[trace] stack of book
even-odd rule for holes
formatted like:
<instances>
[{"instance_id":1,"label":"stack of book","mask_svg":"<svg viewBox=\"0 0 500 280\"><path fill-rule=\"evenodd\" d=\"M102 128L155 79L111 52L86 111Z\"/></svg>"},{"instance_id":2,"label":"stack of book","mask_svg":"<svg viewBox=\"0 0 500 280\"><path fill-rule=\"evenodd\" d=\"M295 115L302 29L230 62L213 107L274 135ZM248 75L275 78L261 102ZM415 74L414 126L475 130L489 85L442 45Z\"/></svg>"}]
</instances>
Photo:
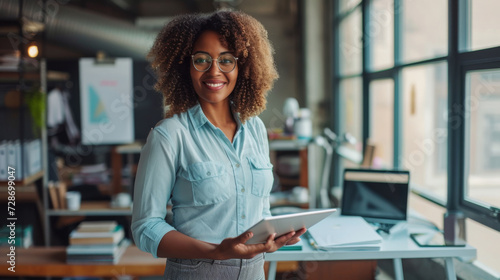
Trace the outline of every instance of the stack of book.
<instances>
[{"instance_id":1,"label":"stack of book","mask_svg":"<svg viewBox=\"0 0 500 280\"><path fill-rule=\"evenodd\" d=\"M320 250L346 250L350 251L355 250L380 250L382 238L362 217L354 216L335 216L330 216L308 229L308 232L311 246Z\"/></svg>"},{"instance_id":2,"label":"stack of book","mask_svg":"<svg viewBox=\"0 0 500 280\"><path fill-rule=\"evenodd\" d=\"M114 221L84 221L74 230L70 233L69 240L69 245L66 250L67 254L67 263L117 263L127 248L130 244L129 240L125 238L123 227Z\"/></svg>"},{"instance_id":3,"label":"stack of book","mask_svg":"<svg viewBox=\"0 0 500 280\"><path fill-rule=\"evenodd\" d=\"M90 165L81 166L80 171L72 175L72 185L92 184L96 185L101 184L105 184L109 183L110 179L110 173L105 163L100 164Z\"/></svg>"}]
</instances>

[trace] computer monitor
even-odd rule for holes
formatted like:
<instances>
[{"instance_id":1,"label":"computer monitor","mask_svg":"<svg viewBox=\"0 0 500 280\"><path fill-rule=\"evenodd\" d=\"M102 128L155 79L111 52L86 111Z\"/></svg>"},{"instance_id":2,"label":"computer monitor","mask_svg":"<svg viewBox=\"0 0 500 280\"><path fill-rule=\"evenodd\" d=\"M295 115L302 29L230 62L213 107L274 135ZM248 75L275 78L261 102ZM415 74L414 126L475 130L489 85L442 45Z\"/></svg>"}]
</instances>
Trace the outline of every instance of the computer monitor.
<instances>
[{"instance_id":1,"label":"computer monitor","mask_svg":"<svg viewBox=\"0 0 500 280\"><path fill-rule=\"evenodd\" d=\"M352 169L351 169L344 169L343 190L341 204L341 215L361 216L370 222L389 224L394 224L407 218L407 212L409 185L409 171L393 170Z\"/></svg>"}]
</instances>

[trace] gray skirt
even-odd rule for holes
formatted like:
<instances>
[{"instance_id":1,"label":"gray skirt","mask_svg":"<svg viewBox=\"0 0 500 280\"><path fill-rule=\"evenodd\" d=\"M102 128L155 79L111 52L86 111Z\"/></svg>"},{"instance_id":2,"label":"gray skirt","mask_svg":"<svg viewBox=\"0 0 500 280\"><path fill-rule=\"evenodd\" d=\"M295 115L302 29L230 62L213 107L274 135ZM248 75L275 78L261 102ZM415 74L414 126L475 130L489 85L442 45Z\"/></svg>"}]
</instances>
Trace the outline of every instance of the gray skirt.
<instances>
[{"instance_id":1,"label":"gray skirt","mask_svg":"<svg viewBox=\"0 0 500 280\"><path fill-rule=\"evenodd\" d=\"M167 259L166 266L164 274L164 278L170 280L216 280L265 280L264 269L264 254L260 254L251 259L237 259L221 260L199 259Z\"/></svg>"}]
</instances>

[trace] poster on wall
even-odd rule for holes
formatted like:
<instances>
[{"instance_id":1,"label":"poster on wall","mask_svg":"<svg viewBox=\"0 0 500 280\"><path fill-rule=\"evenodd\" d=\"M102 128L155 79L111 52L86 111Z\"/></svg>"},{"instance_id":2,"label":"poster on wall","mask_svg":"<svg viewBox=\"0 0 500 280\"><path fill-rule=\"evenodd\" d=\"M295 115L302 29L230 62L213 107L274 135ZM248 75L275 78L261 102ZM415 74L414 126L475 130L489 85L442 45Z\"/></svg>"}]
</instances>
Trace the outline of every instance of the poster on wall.
<instances>
[{"instance_id":1,"label":"poster on wall","mask_svg":"<svg viewBox=\"0 0 500 280\"><path fill-rule=\"evenodd\" d=\"M134 141L133 89L132 72L132 58L117 58L112 61L98 62L93 58L81 58L79 62L80 84L81 121L82 127L82 143L86 145L119 144L130 143Z\"/></svg>"}]
</instances>

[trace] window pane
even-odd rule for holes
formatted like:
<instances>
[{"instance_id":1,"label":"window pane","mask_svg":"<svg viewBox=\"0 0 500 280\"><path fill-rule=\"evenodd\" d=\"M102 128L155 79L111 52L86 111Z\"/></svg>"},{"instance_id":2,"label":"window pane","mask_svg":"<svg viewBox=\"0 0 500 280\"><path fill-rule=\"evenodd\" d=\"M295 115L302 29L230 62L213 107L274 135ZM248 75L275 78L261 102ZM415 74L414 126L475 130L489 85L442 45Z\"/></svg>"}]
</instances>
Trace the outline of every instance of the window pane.
<instances>
[{"instance_id":1,"label":"window pane","mask_svg":"<svg viewBox=\"0 0 500 280\"><path fill-rule=\"evenodd\" d=\"M471 24L470 29L466 31L470 33L470 46L469 50L475 50L499 46L500 44L500 37L499 33L500 27L500 18L497 13L500 9L500 1L496 0L472 0L470 10Z\"/></svg>"},{"instance_id":2,"label":"window pane","mask_svg":"<svg viewBox=\"0 0 500 280\"><path fill-rule=\"evenodd\" d=\"M379 70L394 66L394 11L393 0L376 0L371 3L369 18L369 26L366 34L368 34L367 38L370 42L370 55L369 68L372 70Z\"/></svg>"},{"instance_id":3,"label":"window pane","mask_svg":"<svg viewBox=\"0 0 500 280\"><path fill-rule=\"evenodd\" d=\"M340 49L339 50L339 74L344 75L357 74L361 73L362 65L362 51L363 47L362 38L362 23L361 10L358 8L351 14L341 21L339 28Z\"/></svg>"},{"instance_id":4,"label":"window pane","mask_svg":"<svg viewBox=\"0 0 500 280\"><path fill-rule=\"evenodd\" d=\"M403 153L400 159L401 165L406 169L411 171L412 183L445 201L447 196L447 97L447 66L445 62L405 68L402 72L403 89L402 96L403 132Z\"/></svg>"},{"instance_id":5,"label":"window pane","mask_svg":"<svg viewBox=\"0 0 500 280\"><path fill-rule=\"evenodd\" d=\"M467 103L466 101L468 120L469 142L469 165L468 184L465 198L474 200L491 206L500 207L500 100L500 69L468 72L466 79Z\"/></svg>"},{"instance_id":6,"label":"window pane","mask_svg":"<svg viewBox=\"0 0 500 280\"><path fill-rule=\"evenodd\" d=\"M393 168L393 154L394 146L393 142L394 136L394 83L392 79L386 79L384 80L378 80L370 83L370 135L369 140L375 147L375 152L373 164L374 168Z\"/></svg>"},{"instance_id":7,"label":"window pane","mask_svg":"<svg viewBox=\"0 0 500 280\"><path fill-rule=\"evenodd\" d=\"M362 154L362 146L363 142L362 133L362 105L363 107L362 98L362 79L358 77L346 79L340 81L340 120L341 118L340 131L341 135L348 133L352 135L356 140L356 144L344 144L345 146ZM351 162L344 160L344 167L354 167L355 165Z\"/></svg>"},{"instance_id":8,"label":"window pane","mask_svg":"<svg viewBox=\"0 0 500 280\"><path fill-rule=\"evenodd\" d=\"M446 55L448 51L447 41L448 35L448 9L447 0L421 0L417 1L411 0L404 0L403 4L402 25L400 29L402 33L402 58L403 62L411 62L419 60L429 59Z\"/></svg>"},{"instance_id":9,"label":"window pane","mask_svg":"<svg viewBox=\"0 0 500 280\"><path fill-rule=\"evenodd\" d=\"M500 255L497 253L500 252L500 242L490 242L493 240L500 240L500 232L478 223L471 219L465 219L466 223L465 227L466 231L467 243L476 248L477 252L477 258L476 260L496 272L497 274L500 273Z\"/></svg>"},{"instance_id":10,"label":"window pane","mask_svg":"<svg viewBox=\"0 0 500 280\"><path fill-rule=\"evenodd\" d=\"M340 0L339 3L339 13L344 13L350 10L360 3L362 1L360 0Z\"/></svg>"}]
</instances>

